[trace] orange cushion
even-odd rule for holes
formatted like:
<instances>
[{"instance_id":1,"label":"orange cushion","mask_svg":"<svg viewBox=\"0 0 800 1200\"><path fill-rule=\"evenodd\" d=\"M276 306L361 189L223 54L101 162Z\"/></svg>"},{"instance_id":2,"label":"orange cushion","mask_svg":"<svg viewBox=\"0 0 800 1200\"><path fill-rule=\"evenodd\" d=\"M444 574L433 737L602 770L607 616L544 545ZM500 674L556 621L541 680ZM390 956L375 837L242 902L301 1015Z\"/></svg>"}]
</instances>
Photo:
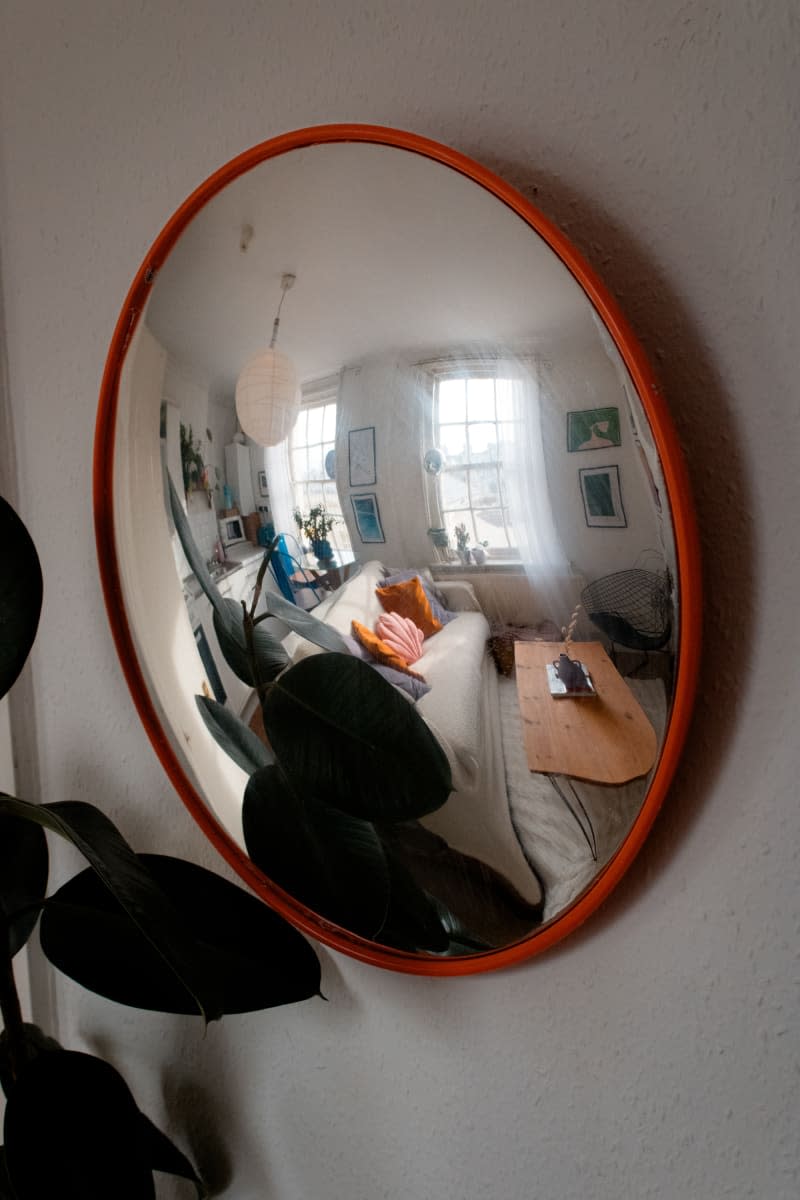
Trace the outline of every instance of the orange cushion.
<instances>
[{"instance_id":1,"label":"orange cushion","mask_svg":"<svg viewBox=\"0 0 800 1200\"><path fill-rule=\"evenodd\" d=\"M424 682L423 676L411 670L407 662L389 646L374 633L354 619L352 625L353 635L360 643L378 662L391 667Z\"/></svg>"},{"instance_id":2,"label":"orange cushion","mask_svg":"<svg viewBox=\"0 0 800 1200\"><path fill-rule=\"evenodd\" d=\"M426 638L442 630L442 625L434 616L418 575L408 580L385 587L376 587L376 593L385 611L394 612L411 620L423 633Z\"/></svg>"}]
</instances>

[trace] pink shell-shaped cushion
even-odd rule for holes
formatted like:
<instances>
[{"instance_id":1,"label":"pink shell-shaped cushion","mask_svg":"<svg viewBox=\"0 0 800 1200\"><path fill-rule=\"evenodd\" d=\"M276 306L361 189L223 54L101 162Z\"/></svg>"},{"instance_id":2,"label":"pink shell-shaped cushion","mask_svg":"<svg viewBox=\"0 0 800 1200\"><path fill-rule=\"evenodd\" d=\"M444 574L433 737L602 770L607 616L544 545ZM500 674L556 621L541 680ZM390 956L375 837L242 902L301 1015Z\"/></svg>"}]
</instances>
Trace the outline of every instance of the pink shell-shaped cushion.
<instances>
[{"instance_id":1,"label":"pink shell-shaped cushion","mask_svg":"<svg viewBox=\"0 0 800 1200\"><path fill-rule=\"evenodd\" d=\"M417 661L421 657L424 638L422 631L408 618L395 613L385 613L377 620L376 629L378 637L393 649L406 662L410 664Z\"/></svg>"}]
</instances>

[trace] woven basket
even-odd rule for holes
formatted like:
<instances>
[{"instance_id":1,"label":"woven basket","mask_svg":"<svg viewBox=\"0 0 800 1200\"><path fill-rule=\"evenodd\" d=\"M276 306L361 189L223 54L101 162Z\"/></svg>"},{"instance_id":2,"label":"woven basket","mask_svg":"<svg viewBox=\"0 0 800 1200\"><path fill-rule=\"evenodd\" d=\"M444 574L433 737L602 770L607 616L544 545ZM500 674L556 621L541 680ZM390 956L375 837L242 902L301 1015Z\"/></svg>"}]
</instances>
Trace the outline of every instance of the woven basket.
<instances>
[{"instance_id":1,"label":"woven basket","mask_svg":"<svg viewBox=\"0 0 800 1200\"><path fill-rule=\"evenodd\" d=\"M520 641L558 641L561 633L552 621L544 621L535 627L508 625L493 625L489 642L489 648L499 673L505 676L511 675L514 668L514 643Z\"/></svg>"}]
</instances>

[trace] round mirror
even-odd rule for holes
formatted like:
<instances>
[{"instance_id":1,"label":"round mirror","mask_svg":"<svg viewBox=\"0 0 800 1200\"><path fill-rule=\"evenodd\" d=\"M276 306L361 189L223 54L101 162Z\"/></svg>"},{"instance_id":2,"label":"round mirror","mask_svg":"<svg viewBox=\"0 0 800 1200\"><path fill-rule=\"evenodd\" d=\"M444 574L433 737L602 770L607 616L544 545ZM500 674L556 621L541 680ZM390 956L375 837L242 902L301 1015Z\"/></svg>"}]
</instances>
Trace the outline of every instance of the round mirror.
<instances>
[{"instance_id":1,"label":"round mirror","mask_svg":"<svg viewBox=\"0 0 800 1200\"><path fill-rule=\"evenodd\" d=\"M97 421L95 501L99 556L109 615L124 670L147 732L185 804L225 857L267 902L321 941L373 963L417 973L458 974L507 965L544 949L577 927L619 881L652 825L678 760L690 712L698 654L699 600L696 537L678 443L641 352L610 297L567 241L512 188L456 152L409 134L360 125L303 130L258 146L221 169L188 199L159 236L131 287L109 353ZM266 447L242 435L234 402L242 370L258 354L258 394L247 401L263 429L291 427L289 438Z\"/></svg>"}]
</instances>

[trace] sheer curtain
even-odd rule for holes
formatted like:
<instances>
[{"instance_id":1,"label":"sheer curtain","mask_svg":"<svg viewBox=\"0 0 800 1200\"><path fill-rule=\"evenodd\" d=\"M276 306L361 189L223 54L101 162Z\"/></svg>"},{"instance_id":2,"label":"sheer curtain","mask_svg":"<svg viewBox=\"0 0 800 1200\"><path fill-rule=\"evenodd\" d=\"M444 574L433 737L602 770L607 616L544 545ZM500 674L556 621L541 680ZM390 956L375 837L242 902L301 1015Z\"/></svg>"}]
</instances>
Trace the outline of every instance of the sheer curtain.
<instances>
[{"instance_id":1,"label":"sheer curtain","mask_svg":"<svg viewBox=\"0 0 800 1200\"><path fill-rule=\"evenodd\" d=\"M498 365L498 411L502 416L502 451L503 475L514 542L530 584L540 602L538 607L560 628L567 625L578 598L582 581L574 575L558 535L553 515L545 458L542 428L542 392L534 363L506 360Z\"/></svg>"},{"instance_id":2,"label":"sheer curtain","mask_svg":"<svg viewBox=\"0 0 800 1200\"><path fill-rule=\"evenodd\" d=\"M290 475L288 439L277 445L265 449L265 460L267 477L269 481L271 511L276 533L297 535L297 528L293 518L294 500Z\"/></svg>"}]
</instances>

